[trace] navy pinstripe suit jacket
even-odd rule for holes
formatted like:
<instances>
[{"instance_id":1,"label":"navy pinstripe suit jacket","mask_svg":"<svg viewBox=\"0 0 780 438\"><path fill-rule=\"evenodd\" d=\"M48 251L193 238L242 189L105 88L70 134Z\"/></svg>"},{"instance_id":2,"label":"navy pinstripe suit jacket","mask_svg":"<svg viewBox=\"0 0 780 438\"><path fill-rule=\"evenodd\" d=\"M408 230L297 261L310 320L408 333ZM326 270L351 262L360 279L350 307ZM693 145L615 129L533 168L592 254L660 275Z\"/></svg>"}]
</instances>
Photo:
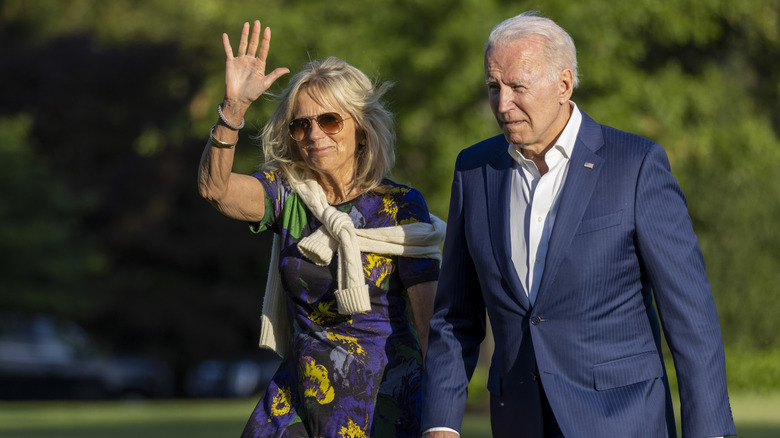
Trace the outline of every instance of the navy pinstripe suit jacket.
<instances>
[{"instance_id":1,"label":"navy pinstripe suit jacket","mask_svg":"<svg viewBox=\"0 0 780 438\"><path fill-rule=\"evenodd\" d=\"M538 378L565 437L663 437L676 435L669 390L660 350L661 335L653 297L675 362L682 407L683 436L706 437L735 434L726 385L724 352L719 322L701 254L683 194L672 174L663 147L647 139L598 124L583 113L583 120L572 155L535 305L531 306L511 260L509 210L512 161L502 134L463 150L458 157L453 182L446 240L426 363L424 390L423 428L442 426L460 429L465 404L466 387L476 364L480 343L485 335L485 308L489 316L495 342L488 380L494 437L543 437Z\"/></svg>"}]
</instances>

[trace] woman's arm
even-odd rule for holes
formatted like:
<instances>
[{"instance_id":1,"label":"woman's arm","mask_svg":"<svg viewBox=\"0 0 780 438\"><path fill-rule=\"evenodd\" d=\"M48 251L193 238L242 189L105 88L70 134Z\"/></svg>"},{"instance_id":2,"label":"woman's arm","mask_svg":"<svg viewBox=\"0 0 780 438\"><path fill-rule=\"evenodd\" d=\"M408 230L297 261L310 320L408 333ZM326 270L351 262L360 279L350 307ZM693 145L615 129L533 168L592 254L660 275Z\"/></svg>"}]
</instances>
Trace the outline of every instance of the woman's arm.
<instances>
[{"instance_id":1,"label":"woman's arm","mask_svg":"<svg viewBox=\"0 0 780 438\"><path fill-rule=\"evenodd\" d=\"M199 189L201 196L207 200L225 216L235 219L250 222L258 222L263 219L265 208L264 192L261 183L254 177L231 172L233 161L234 149L223 149L212 146L210 140L202 155L199 171Z\"/></svg>"},{"instance_id":2,"label":"woman's arm","mask_svg":"<svg viewBox=\"0 0 780 438\"><path fill-rule=\"evenodd\" d=\"M433 309L433 305L438 282L436 281L430 281L417 284L408 288L408 293L413 314L413 323L418 336L424 358L427 351L429 327Z\"/></svg>"},{"instance_id":3,"label":"woman's arm","mask_svg":"<svg viewBox=\"0 0 780 438\"><path fill-rule=\"evenodd\" d=\"M234 149L224 145L234 145L238 139L238 130L232 128L220 118L212 132L215 142L210 139L207 143L200 162L198 181L200 194L221 212L230 218L253 222L262 220L265 209L264 192L259 181L250 176L237 174L232 172ZM240 125L250 105L261 95L281 76L289 72L288 68L278 68L266 75L265 71L271 36L270 28L266 28L262 33L262 42L260 38L262 27L256 19L249 38L249 23L244 24L238 50L237 56L234 56L227 34L223 34L223 44L226 55L226 90L222 108L223 115L231 125Z\"/></svg>"}]
</instances>

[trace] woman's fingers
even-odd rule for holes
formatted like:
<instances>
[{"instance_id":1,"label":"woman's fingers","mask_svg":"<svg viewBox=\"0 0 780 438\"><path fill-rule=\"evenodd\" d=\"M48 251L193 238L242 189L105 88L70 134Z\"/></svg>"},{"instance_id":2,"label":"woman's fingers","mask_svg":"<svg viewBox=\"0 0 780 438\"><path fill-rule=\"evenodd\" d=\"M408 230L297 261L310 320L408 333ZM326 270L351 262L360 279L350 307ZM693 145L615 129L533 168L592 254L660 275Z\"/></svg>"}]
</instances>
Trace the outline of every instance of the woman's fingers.
<instances>
[{"instance_id":1,"label":"woman's fingers","mask_svg":"<svg viewBox=\"0 0 780 438\"><path fill-rule=\"evenodd\" d=\"M249 22L244 23L242 30L241 37L238 49L238 52L236 56L242 56L247 54L248 41L249 31Z\"/></svg>"},{"instance_id":2,"label":"woman's fingers","mask_svg":"<svg viewBox=\"0 0 780 438\"><path fill-rule=\"evenodd\" d=\"M223 33L222 37L224 50L225 50L226 58L229 59L234 59L233 52L227 33Z\"/></svg>"},{"instance_id":3,"label":"woman's fingers","mask_svg":"<svg viewBox=\"0 0 780 438\"><path fill-rule=\"evenodd\" d=\"M266 59L270 44L270 28L266 28L263 33L261 24L259 20L255 20L252 28L251 39L249 35L249 23L244 23L238 47L238 52L234 55L227 33L223 34L223 44L227 58L230 59L235 57L246 56L254 57L257 52L258 46L260 44L260 52L257 57L264 61ZM260 42L260 36L262 32L262 45Z\"/></svg>"},{"instance_id":4,"label":"woman's fingers","mask_svg":"<svg viewBox=\"0 0 780 438\"><path fill-rule=\"evenodd\" d=\"M265 63L270 46L271 34L271 30L268 26L263 33L262 41L258 55L258 57L261 61Z\"/></svg>"},{"instance_id":5,"label":"woman's fingers","mask_svg":"<svg viewBox=\"0 0 780 438\"><path fill-rule=\"evenodd\" d=\"M267 88L280 77L290 72L289 68L283 67L279 67L281 68L277 68L270 73L265 76L265 80L267 81Z\"/></svg>"},{"instance_id":6,"label":"woman's fingers","mask_svg":"<svg viewBox=\"0 0 780 438\"><path fill-rule=\"evenodd\" d=\"M257 52L257 49L260 37L261 29L262 29L261 24L259 20L255 20L253 26L251 38L249 42L248 50L246 54L250 56L254 57Z\"/></svg>"}]
</instances>

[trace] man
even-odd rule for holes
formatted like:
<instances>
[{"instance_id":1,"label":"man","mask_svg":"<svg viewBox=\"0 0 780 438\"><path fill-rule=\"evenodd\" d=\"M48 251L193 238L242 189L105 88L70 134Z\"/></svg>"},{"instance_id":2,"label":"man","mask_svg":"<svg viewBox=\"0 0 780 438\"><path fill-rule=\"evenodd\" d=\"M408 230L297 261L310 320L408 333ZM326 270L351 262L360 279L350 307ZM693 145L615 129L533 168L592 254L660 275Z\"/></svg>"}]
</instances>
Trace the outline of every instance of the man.
<instances>
[{"instance_id":1,"label":"man","mask_svg":"<svg viewBox=\"0 0 780 438\"><path fill-rule=\"evenodd\" d=\"M569 99L578 81L575 45L567 33L551 20L528 13L509 19L494 28L486 44L485 70L490 106L504 134L486 140L462 151L457 159L442 266L426 364L423 421L425 438L457 436L464 412L467 385L476 364L480 343L485 336L486 308L496 342L488 379L493 437L664 437L676 435L671 397L662 358L660 326L653 306L655 301L675 363L680 392L683 436L714 437L735 434L726 385L724 353L719 323L703 261L683 194L672 175L663 147L643 138L595 123Z\"/></svg>"}]
</instances>

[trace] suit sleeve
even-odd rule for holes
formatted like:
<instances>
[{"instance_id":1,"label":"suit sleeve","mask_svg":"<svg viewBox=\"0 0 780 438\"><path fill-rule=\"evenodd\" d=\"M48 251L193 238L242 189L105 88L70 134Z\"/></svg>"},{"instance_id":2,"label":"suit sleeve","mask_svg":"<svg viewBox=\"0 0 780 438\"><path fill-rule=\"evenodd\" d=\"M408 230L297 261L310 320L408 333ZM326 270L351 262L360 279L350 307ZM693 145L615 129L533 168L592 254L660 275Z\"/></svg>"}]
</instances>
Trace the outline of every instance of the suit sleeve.
<instances>
[{"instance_id":1,"label":"suit sleeve","mask_svg":"<svg viewBox=\"0 0 780 438\"><path fill-rule=\"evenodd\" d=\"M702 253L698 244L687 209L686 199L671 172L666 154L660 146L654 145L641 167L637 188L636 235L638 252L652 288L667 341L673 356L679 386L683 436L715 436L736 434L731 414L726 383L724 348L718 317L706 272Z\"/></svg>"},{"instance_id":2,"label":"suit sleeve","mask_svg":"<svg viewBox=\"0 0 780 438\"><path fill-rule=\"evenodd\" d=\"M422 430L434 427L447 427L460 431L467 398L467 387L477 362L480 344L485 336L485 308L476 272L469 250L469 244L466 233L466 210L468 206L464 200L463 174L460 170L461 155L459 156L453 180L447 229L443 252L442 268L439 280L431 326L425 372Z\"/></svg>"}]
</instances>

